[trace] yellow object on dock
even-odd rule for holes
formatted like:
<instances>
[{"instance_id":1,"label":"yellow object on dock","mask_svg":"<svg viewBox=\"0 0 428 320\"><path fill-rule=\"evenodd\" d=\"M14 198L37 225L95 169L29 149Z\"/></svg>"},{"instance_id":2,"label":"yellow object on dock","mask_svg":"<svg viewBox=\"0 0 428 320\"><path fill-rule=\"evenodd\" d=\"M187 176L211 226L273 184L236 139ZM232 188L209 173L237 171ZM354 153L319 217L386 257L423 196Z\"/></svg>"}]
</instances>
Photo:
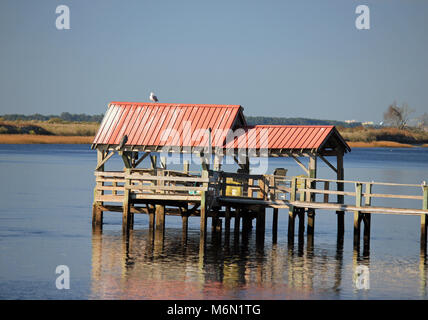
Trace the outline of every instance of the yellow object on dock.
<instances>
[{"instance_id":1,"label":"yellow object on dock","mask_svg":"<svg viewBox=\"0 0 428 320\"><path fill-rule=\"evenodd\" d=\"M239 186L235 186L227 185L226 188L226 196L242 196L242 187L240 182L233 180L233 178L226 178L226 183L229 184L235 184Z\"/></svg>"}]
</instances>

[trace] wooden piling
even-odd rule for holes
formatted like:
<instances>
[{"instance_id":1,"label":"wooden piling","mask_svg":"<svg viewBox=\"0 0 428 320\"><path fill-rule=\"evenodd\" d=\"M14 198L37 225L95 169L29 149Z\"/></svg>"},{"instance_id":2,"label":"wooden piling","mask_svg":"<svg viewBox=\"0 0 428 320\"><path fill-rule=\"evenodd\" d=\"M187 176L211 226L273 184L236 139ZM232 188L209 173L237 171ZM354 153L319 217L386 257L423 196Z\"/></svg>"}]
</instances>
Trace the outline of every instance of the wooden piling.
<instances>
[{"instance_id":1,"label":"wooden piling","mask_svg":"<svg viewBox=\"0 0 428 320\"><path fill-rule=\"evenodd\" d=\"M188 233L188 218L187 214L183 214L182 217L182 239L184 243L187 243Z\"/></svg>"},{"instance_id":2,"label":"wooden piling","mask_svg":"<svg viewBox=\"0 0 428 320\"><path fill-rule=\"evenodd\" d=\"M258 244L262 244L264 243L265 233L265 217L266 209L263 205L258 211L257 213L256 224L256 243Z\"/></svg>"},{"instance_id":3,"label":"wooden piling","mask_svg":"<svg viewBox=\"0 0 428 320\"><path fill-rule=\"evenodd\" d=\"M131 184L130 183L130 179L126 177L125 182L124 194L123 203L122 226L122 231L125 233L129 231L132 223L131 218L132 213L131 212L131 207L130 190L129 188ZM131 170L127 168L125 171L125 175L129 175Z\"/></svg>"},{"instance_id":4,"label":"wooden piling","mask_svg":"<svg viewBox=\"0 0 428 320\"><path fill-rule=\"evenodd\" d=\"M337 219L337 238L339 242L343 242L344 232L344 211L336 211ZM336 170L337 176L337 180L342 181L343 181L344 177L343 158L343 151L340 151L337 155L337 165ZM338 182L336 183L337 189L337 191L344 191L344 183L342 182ZM337 203L342 204L344 203L344 196L342 195L337 195Z\"/></svg>"},{"instance_id":5,"label":"wooden piling","mask_svg":"<svg viewBox=\"0 0 428 320\"><path fill-rule=\"evenodd\" d=\"M230 235L230 227L231 217L230 206L226 206L225 211L225 240L227 240L226 243L229 239Z\"/></svg>"},{"instance_id":6,"label":"wooden piling","mask_svg":"<svg viewBox=\"0 0 428 320\"><path fill-rule=\"evenodd\" d=\"M359 248L360 242L360 231L362 216L360 211L354 211L354 244L353 242L354 248ZM362 199L362 184L360 183L355 183L356 201L356 207L361 207Z\"/></svg>"},{"instance_id":7,"label":"wooden piling","mask_svg":"<svg viewBox=\"0 0 428 320\"><path fill-rule=\"evenodd\" d=\"M97 187L101 187L104 186L104 182L96 182L96 186L94 190L94 199L92 213L92 226L95 230L96 229L102 228L103 220L103 212L100 208L103 204L103 202L95 201L95 199L98 195L102 195L105 193L102 191L97 191ZM103 162L106 157L106 152L103 150L97 149L97 167L96 171L103 172L104 170L104 166Z\"/></svg>"},{"instance_id":8,"label":"wooden piling","mask_svg":"<svg viewBox=\"0 0 428 320\"><path fill-rule=\"evenodd\" d=\"M305 228L305 212L304 208L298 208L300 209L298 213L299 223L298 234L299 238L304 236ZM308 215L309 217L309 212ZM308 225L309 227L309 224Z\"/></svg>"},{"instance_id":9,"label":"wooden piling","mask_svg":"<svg viewBox=\"0 0 428 320\"><path fill-rule=\"evenodd\" d=\"M164 237L165 227L165 206L163 205L156 205L156 213L155 211L156 219L156 235L159 236Z\"/></svg>"},{"instance_id":10,"label":"wooden piling","mask_svg":"<svg viewBox=\"0 0 428 320\"><path fill-rule=\"evenodd\" d=\"M241 209L238 207L236 208L235 209L234 227L234 235L235 241L239 241L240 226L241 212L240 214Z\"/></svg>"},{"instance_id":11,"label":"wooden piling","mask_svg":"<svg viewBox=\"0 0 428 320\"><path fill-rule=\"evenodd\" d=\"M290 243L294 243L295 225L295 221L296 209L292 204L289 208L288 230L288 242ZM297 178L295 177L294 176L291 182L290 202L292 202L296 200L297 182Z\"/></svg>"},{"instance_id":12,"label":"wooden piling","mask_svg":"<svg viewBox=\"0 0 428 320\"><path fill-rule=\"evenodd\" d=\"M363 237L363 241L364 251L368 253L370 246L370 240L371 220L371 213L364 213L362 219L362 220L364 224ZM364 204L367 208L371 205L371 199L370 195L372 190L372 183L366 183L366 186L364 200Z\"/></svg>"},{"instance_id":13,"label":"wooden piling","mask_svg":"<svg viewBox=\"0 0 428 320\"><path fill-rule=\"evenodd\" d=\"M315 209L309 209L307 213L307 233L308 235L312 235L314 234L315 222ZM316 154L310 154L309 163L309 178L311 178L315 179L317 175L317 158ZM312 193L309 193L307 201L314 202L316 199L316 194ZM311 189L316 189L316 183L315 181L311 181L310 185Z\"/></svg>"},{"instance_id":14,"label":"wooden piling","mask_svg":"<svg viewBox=\"0 0 428 320\"><path fill-rule=\"evenodd\" d=\"M206 208L207 210L206 199L206 192L204 191L202 192L201 193L200 212L200 240L201 246L205 247L206 242L207 232L207 215Z\"/></svg>"},{"instance_id":15,"label":"wooden piling","mask_svg":"<svg viewBox=\"0 0 428 320\"><path fill-rule=\"evenodd\" d=\"M427 226L428 214L421 214L421 241L421 248L422 248L425 253L427 249ZM423 200L422 209L424 210L428 210L428 187L427 185L423 185Z\"/></svg>"},{"instance_id":16,"label":"wooden piling","mask_svg":"<svg viewBox=\"0 0 428 320\"><path fill-rule=\"evenodd\" d=\"M272 230L272 243L276 244L277 242L278 223L278 209L274 207L273 212Z\"/></svg>"}]
</instances>

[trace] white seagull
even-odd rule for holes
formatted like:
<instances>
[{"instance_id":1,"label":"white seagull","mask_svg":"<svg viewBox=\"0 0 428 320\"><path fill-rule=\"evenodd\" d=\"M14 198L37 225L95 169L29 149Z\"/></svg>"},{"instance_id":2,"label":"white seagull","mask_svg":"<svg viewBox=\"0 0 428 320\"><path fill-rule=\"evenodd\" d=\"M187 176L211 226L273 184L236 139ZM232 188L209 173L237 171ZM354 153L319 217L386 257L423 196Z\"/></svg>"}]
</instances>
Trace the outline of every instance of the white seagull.
<instances>
[{"instance_id":1,"label":"white seagull","mask_svg":"<svg viewBox=\"0 0 428 320\"><path fill-rule=\"evenodd\" d=\"M155 96L153 92L151 92L150 95L150 100L154 102L158 102L158 98Z\"/></svg>"}]
</instances>

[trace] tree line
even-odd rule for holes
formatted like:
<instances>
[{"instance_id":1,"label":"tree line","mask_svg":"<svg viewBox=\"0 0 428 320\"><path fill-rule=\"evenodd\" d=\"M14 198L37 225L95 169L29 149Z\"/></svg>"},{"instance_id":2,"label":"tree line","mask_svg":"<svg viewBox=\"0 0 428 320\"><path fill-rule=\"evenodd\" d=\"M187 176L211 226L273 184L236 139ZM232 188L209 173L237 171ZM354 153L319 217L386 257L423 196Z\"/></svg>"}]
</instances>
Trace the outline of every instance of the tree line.
<instances>
[{"instance_id":1,"label":"tree line","mask_svg":"<svg viewBox=\"0 0 428 320\"><path fill-rule=\"evenodd\" d=\"M97 115L79 114L72 114L68 112L63 112L59 115L44 115L36 113L31 115L15 114L8 114L0 116L3 120L8 121L15 121L19 120L24 121L30 121L34 120L37 121L41 121L62 122L60 121L69 122L101 122L104 115L102 114Z\"/></svg>"}]
</instances>

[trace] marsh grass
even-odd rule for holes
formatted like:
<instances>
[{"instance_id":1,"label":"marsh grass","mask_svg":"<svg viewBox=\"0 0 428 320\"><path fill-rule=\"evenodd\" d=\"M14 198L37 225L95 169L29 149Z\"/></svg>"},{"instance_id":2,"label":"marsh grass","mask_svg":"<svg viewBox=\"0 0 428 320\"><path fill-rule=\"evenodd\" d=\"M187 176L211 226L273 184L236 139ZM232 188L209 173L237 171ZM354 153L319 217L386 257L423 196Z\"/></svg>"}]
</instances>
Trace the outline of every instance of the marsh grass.
<instances>
[{"instance_id":1,"label":"marsh grass","mask_svg":"<svg viewBox=\"0 0 428 320\"><path fill-rule=\"evenodd\" d=\"M0 134L0 144L91 144L93 140L93 136L85 137L87 136L65 136L43 135L21 134Z\"/></svg>"}]
</instances>

